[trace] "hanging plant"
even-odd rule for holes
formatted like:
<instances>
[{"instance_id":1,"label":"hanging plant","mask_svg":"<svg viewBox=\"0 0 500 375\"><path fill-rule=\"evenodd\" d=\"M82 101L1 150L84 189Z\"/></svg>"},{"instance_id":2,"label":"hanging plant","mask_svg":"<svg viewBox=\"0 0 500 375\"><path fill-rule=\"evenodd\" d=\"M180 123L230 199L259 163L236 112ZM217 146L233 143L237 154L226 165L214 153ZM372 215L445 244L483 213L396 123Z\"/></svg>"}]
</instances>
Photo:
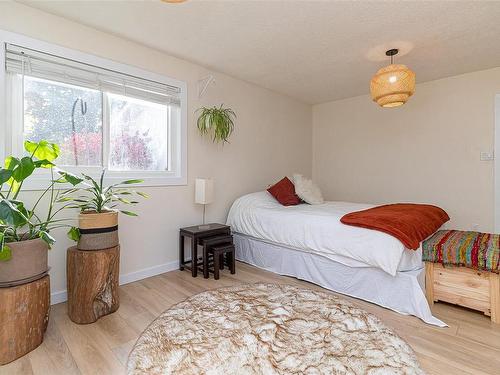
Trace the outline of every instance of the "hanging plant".
<instances>
[{"instance_id":1,"label":"hanging plant","mask_svg":"<svg viewBox=\"0 0 500 375\"><path fill-rule=\"evenodd\" d=\"M234 129L234 120L236 116L233 110L229 108L224 108L222 104L220 107L210 107L212 108L203 107L197 110L201 112L197 122L197 127L202 135L211 134L213 142L227 142Z\"/></svg>"}]
</instances>

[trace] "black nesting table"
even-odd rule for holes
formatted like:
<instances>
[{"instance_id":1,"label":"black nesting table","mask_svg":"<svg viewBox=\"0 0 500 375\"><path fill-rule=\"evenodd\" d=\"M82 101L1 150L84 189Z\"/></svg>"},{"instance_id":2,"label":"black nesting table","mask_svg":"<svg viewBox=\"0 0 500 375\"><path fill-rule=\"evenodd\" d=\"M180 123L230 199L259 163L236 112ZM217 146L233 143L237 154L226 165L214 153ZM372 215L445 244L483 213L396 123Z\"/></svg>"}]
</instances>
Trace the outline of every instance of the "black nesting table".
<instances>
[{"instance_id":1,"label":"black nesting table","mask_svg":"<svg viewBox=\"0 0 500 375\"><path fill-rule=\"evenodd\" d=\"M218 235L229 235L231 232L230 226L216 223L212 223L210 224L200 225L182 228L180 229L179 238L179 269L182 270L187 269L191 271L193 277L197 277L198 266L203 266L203 260L198 258L198 247L200 239L201 239ZM184 246L185 238L187 237L191 239L191 260L185 261Z\"/></svg>"}]
</instances>

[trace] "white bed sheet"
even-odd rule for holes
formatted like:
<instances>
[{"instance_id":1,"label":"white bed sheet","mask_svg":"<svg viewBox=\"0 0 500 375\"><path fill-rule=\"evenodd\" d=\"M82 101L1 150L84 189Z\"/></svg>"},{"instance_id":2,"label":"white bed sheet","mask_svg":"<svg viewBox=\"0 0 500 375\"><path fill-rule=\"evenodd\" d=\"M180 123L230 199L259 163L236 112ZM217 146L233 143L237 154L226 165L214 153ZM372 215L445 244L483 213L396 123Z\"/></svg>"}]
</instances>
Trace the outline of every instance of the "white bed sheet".
<instances>
[{"instance_id":1,"label":"white bed sheet","mask_svg":"<svg viewBox=\"0 0 500 375\"><path fill-rule=\"evenodd\" d=\"M374 207L373 205L343 202L326 202L320 205L301 204L296 206L283 206L266 191L246 195L236 200L233 204L228 215L227 224L231 226L233 231L272 243L285 245L288 247L323 256L350 267L377 267L394 277L399 270L407 271L422 268L421 248L416 251L405 249L404 245L397 239L383 232L357 227L345 225L340 222L340 218L347 213Z\"/></svg>"},{"instance_id":2,"label":"white bed sheet","mask_svg":"<svg viewBox=\"0 0 500 375\"><path fill-rule=\"evenodd\" d=\"M283 246L266 242L240 234L234 234L234 241L236 249L236 259L269 271L283 275L291 276L314 283L330 290L374 303L405 315L414 315L429 324L445 327L445 323L433 316L424 295L425 272L424 268L403 272L397 272L394 277L376 268L353 268L331 260L319 255L288 248Z\"/></svg>"}]
</instances>

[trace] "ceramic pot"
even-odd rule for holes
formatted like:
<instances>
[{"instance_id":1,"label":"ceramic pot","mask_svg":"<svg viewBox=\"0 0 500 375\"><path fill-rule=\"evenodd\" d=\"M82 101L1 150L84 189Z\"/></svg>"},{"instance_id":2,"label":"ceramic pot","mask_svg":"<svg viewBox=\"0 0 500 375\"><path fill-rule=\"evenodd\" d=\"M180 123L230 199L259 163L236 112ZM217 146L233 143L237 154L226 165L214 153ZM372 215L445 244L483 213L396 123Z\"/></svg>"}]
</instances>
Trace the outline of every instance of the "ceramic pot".
<instances>
[{"instance_id":1,"label":"ceramic pot","mask_svg":"<svg viewBox=\"0 0 500 375\"><path fill-rule=\"evenodd\" d=\"M46 275L48 271L48 246L42 239L33 239L16 242L10 242L6 244L11 250L12 256L9 261L0 261L0 287L7 287L24 284L38 279Z\"/></svg>"},{"instance_id":2,"label":"ceramic pot","mask_svg":"<svg viewBox=\"0 0 500 375\"><path fill-rule=\"evenodd\" d=\"M118 211L109 211L98 213L94 211L87 211L79 214L79 228L81 236L77 246L78 250L100 250L117 246L119 244L118 231Z\"/></svg>"}]
</instances>

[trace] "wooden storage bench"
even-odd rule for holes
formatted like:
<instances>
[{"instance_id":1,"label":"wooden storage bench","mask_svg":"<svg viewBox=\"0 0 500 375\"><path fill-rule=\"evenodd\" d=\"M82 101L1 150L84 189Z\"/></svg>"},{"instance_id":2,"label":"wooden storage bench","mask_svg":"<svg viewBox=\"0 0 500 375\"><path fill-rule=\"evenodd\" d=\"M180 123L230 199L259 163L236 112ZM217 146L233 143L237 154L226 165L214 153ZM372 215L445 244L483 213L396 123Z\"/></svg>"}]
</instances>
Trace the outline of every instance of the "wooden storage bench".
<instances>
[{"instance_id":1,"label":"wooden storage bench","mask_svg":"<svg viewBox=\"0 0 500 375\"><path fill-rule=\"evenodd\" d=\"M492 322L500 324L500 279L499 274L487 271L479 271L465 267L449 266L445 267L439 263L425 262L426 272L426 296L430 305L438 301L442 301L481 311L486 315L491 317Z\"/></svg>"}]
</instances>

